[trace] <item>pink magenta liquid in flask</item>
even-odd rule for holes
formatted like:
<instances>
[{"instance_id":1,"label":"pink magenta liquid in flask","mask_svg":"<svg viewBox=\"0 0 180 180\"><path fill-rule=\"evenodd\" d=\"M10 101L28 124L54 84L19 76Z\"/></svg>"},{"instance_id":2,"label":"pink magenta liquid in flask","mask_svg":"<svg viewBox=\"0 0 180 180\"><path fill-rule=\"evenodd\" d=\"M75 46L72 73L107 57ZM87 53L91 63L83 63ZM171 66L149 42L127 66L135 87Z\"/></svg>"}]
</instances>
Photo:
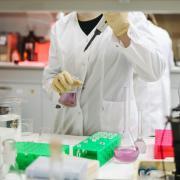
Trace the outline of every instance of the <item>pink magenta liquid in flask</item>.
<instances>
[{"instance_id":1,"label":"pink magenta liquid in flask","mask_svg":"<svg viewBox=\"0 0 180 180\"><path fill-rule=\"evenodd\" d=\"M125 87L123 89L124 98L123 100L124 104L123 115L123 125L122 140L120 146L115 149L114 151L114 155L116 159L119 163L129 163L133 162L138 158L139 152L138 148L135 146L133 138L131 133L130 132L129 127L129 123L128 125L130 118L130 93L129 88Z\"/></svg>"}]
</instances>

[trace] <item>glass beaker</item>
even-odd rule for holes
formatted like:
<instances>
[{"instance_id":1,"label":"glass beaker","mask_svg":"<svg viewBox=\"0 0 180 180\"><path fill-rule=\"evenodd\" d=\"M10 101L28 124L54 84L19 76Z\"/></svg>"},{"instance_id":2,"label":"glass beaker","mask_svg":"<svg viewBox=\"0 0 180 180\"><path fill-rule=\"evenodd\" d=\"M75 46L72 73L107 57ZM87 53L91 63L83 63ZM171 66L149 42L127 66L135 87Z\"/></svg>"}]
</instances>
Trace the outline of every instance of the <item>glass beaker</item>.
<instances>
[{"instance_id":1,"label":"glass beaker","mask_svg":"<svg viewBox=\"0 0 180 180\"><path fill-rule=\"evenodd\" d=\"M5 140L4 140L2 144L3 146L2 156L3 158L3 162L1 175L5 178L8 173L11 167L15 167L16 159L16 150L15 145L16 143L14 139L7 139Z\"/></svg>"},{"instance_id":2,"label":"glass beaker","mask_svg":"<svg viewBox=\"0 0 180 180\"><path fill-rule=\"evenodd\" d=\"M73 85L73 89L61 95L60 94L59 103L61 104L68 107L75 107L77 104L77 89L82 86L82 81L78 78L76 77L78 76L73 76L73 81L74 79Z\"/></svg>"},{"instance_id":3,"label":"glass beaker","mask_svg":"<svg viewBox=\"0 0 180 180\"><path fill-rule=\"evenodd\" d=\"M60 96L59 103L65 106L70 107L75 107L77 104L77 95L76 91L72 91L65 93Z\"/></svg>"},{"instance_id":4,"label":"glass beaker","mask_svg":"<svg viewBox=\"0 0 180 180\"><path fill-rule=\"evenodd\" d=\"M20 137L21 129L21 99L14 97L8 97L6 98L0 98L0 124L1 132L5 132L3 133L0 134L0 135L3 139L2 135L3 136L6 138L14 138L15 135L17 138L18 134Z\"/></svg>"},{"instance_id":5,"label":"glass beaker","mask_svg":"<svg viewBox=\"0 0 180 180\"><path fill-rule=\"evenodd\" d=\"M21 135L22 137L27 136L31 136L33 133L34 132L33 127L34 123L33 125L33 119L22 119L21 128Z\"/></svg>"},{"instance_id":6,"label":"glass beaker","mask_svg":"<svg viewBox=\"0 0 180 180\"><path fill-rule=\"evenodd\" d=\"M121 145L115 149L114 153L115 157L118 161L118 162L123 163L129 163L134 162L137 158L139 154L139 151L137 147L135 146L133 138L131 133L129 129L130 113L130 89L126 87L125 86L123 90L125 97L123 100L124 104L123 115L123 127L122 138Z\"/></svg>"}]
</instances>

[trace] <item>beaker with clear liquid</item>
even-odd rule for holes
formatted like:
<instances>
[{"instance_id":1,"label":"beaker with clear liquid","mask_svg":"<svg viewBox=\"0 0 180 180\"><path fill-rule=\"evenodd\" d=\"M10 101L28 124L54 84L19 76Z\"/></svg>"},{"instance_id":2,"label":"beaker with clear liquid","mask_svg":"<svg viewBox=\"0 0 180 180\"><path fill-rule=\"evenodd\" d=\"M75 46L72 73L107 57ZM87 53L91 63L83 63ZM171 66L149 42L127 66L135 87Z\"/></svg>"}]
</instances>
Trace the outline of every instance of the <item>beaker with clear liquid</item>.
<instances>
[{"instance_id":1,"label":"beaker with clear liquid","mask_svg":"<svg viewBox=\"0 0 180 180\"><path fill-rule=\"evenodd\" d=\"M129 88L125 87L123 89L125 95L123 100L124 104L123 115L123 125L122 138L121 145L115 149L114 153L116 160L121 163L129 163L133 162L138 158L139 152L138 148L135 146L133 137L129 129L130 113L130 92Z\"/></svg>"},{"instance_id":2,"label":"beaker with clear liquid","mask_svg":"<svg viewBox=\"0 0 180 180\"><path fill-rule=\"evenodd\" d=\"M1 136L3 140L3 137L2 137L4 134L4 138L12 138L20 136L21 132L21 99L14 97L8 97L6 98L0 98L0 127L1 131L0 136Z\"/></svg>"}]
</instances>

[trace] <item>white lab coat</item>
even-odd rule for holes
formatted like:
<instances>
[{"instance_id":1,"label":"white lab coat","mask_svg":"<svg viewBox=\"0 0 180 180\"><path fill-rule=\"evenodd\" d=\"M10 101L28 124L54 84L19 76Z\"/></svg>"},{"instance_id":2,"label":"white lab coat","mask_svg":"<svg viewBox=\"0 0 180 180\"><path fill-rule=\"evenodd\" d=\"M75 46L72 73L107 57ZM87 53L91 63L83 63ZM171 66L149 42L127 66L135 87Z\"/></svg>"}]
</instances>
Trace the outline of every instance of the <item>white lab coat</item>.
<instances>
[{"instance_id":1,"label":"white lab coat","mask_svg":"<svg viewBox=\"0 0 180 180\"><path fill-rule=\"evenodd\" d=\"M149 25L150 23L152 27L152 32L157 39L161 45L162 51L164 55L166 62L166 66L165 71L162 76L158 81L152 82L147 82L141 79L137 73L134 73L134 84L135 96L138 108L138 110L140 110L142 114L143 126L143 132L144 136L149 136L154 135L155 129L163 129L166 121L167 120L165 117L170 115L171 104L170 83L170 68L174 65L173 61L172 42L167 32L161 28L154 25L149 21Z\"/></svg>"},{"instance_id":2,"label":"white lab coat","mask_svg":"<svg viewBox=\"0 0 180 180\"><path fill-rule=\"evenodd\" d=\"M52 29L50 53L48 66L45 68L43 81L45 89L56 104L60 96L52 90L51 84L54 77L64 69L84 82L83 87L77 91L77 106L73 108L63 107L56 109L56 121L54 131L57 133L79 135L89 135L95 132L100 131L121 132L123 125L123 109L124 105L123 100L125 95L122 87L128 87L130 92L129 98L131 103L131 112L129 112L130 117L127 125L131 128L136 128L136 118L137 112L133 87L133 69L135 69L139 76L148 81L153 81L159 79L165 68L164 58L156 40L150 33L144 33L134 26L131 18L138 15L138 13L129 13L130 28L128 33L131 39L131 43L128 48L124 48L121 42L114 35L111 28L109 27L100 35L95 39L87 51L84 53L84 49L93 34L95 29L87 36L85 34L81 29L78 23L77 17L77 13L73 12L56 22ZM151 27L147 22L146 18L139 20L139 23L144 27L144 31L151 32Z\"/></svg>"}]
</instances>

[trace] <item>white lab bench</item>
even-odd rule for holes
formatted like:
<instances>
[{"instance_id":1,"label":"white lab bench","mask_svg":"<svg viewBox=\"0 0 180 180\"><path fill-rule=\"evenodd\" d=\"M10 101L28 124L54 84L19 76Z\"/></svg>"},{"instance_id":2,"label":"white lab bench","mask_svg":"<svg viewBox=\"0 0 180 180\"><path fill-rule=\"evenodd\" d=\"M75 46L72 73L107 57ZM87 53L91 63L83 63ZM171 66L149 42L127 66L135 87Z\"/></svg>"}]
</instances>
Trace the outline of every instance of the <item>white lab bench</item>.
<instances>
[{"instance_id":1,"label":"white lab bench","mask_svg":"<svg viewBox=\"0 0 180 180\"><path fill-rule=\"evenodd\" d=\"M128 164L119 164L113 157L110 161L100 168L96 179L99 180L122 180L120 179L126 180L130 180L134 179L134 178L136 171L137 162L140 160L143 160L152 159L152 155L154 140L154 138L147 138L149 139L145 139L145 140L147 144L147 150L146 154L142 155L141 154L136 162ZM59 137L62 139L62 143L65 144L70 145L71 151L72 153L72 149L73 145L74 145L85 139L87 137L75 136L71 136L63 135ZM39 137L37 134L34 134L30 136L26 136L17 140L22 141L48 142L48 135L44 136L40 138ZM13 178L13 180L16 180L16 178ZM19 180L18 177L17 180Z\"/></svg>"}]
</instances>

